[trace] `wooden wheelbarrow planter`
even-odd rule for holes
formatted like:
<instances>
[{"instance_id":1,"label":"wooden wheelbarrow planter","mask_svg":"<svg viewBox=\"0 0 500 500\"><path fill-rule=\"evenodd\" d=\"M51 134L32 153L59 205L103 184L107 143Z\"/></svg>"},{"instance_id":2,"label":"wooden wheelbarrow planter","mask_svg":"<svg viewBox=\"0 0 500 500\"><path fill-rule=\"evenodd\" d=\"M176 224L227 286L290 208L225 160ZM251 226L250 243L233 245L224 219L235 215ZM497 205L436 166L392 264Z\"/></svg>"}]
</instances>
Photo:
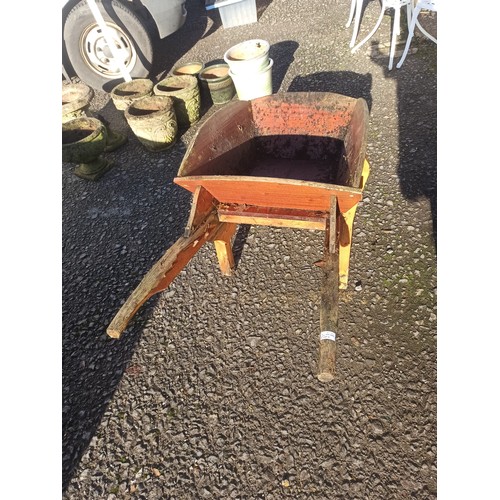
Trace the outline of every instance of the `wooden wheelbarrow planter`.
<instances>
[{"instance_id":1,"label":"wooden wheelbarrow planter","mask_svg":"<svg viewBox=\"0 0 500 500\"><path fill-rule=\"evenodd\" d=\"M368 112L366 101L337 94L336 93L283 93L246 101L236 101L228 104L205 121L190 144L174 182L194 193L186 231L151 269L115 316L107 330L110 337L119 338L133 316L146 300L167 287L206 241L214 243L223 275L231 275L235 266L230 243L238 224L274 226L325 231L324 258L318 263L324 271L321 289L320 334L318 379L329 382L334 376L338 317L338 290L347 287L349 263L354 215L369 173L369 165L365 158Z\"/></svg>"}]
</instances>

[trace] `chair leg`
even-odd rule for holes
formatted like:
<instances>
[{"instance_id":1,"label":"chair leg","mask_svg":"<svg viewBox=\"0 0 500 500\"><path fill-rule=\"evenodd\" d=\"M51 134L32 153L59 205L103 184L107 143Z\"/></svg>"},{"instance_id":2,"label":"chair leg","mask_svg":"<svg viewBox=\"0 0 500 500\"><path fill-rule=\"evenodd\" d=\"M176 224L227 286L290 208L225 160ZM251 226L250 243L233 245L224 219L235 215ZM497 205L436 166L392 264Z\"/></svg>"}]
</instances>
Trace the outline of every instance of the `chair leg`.
<instances>
[{"instance_id":1,"label":"chair leg","mask_svg":"<svg viewBox=\"0 0 500 500\"><path fill-rule=\"evenodd\" d=\"M410 2L405 6L407 7L406 11L407 15L407 25L408 31L409 33L411 21L412 17L412 13L413 9L412 2Z\"/></svg>"},{"instance_id":2,"label":"chair leg","mask_svg":"<svg viewBox=\"0 0 500 500\"><path fill-rule=\"evenodd\" d=\"M385 2L383 2L381 12L379 17L374 27L370 33L359 43L353 48L351 49L351 53L354 53L365 43L373 36L379 27L382 21L384 15L385 9ZM355 14L358 15L358 13Z\"/></svg>"},{"instance_id":3,"label":"chair leg","mask_svg":"<svg viewBox=\"0 0 500 500\"><path fill-rule=\"evenodd\" d=\"M435 38L426 31L421 25L418 20L417 18L416 20L416 24L421 32L428 38L437 44L437 39Z\"/></svg>"},{"instance_id":4,"label":"chair leg","mask_svg":"<svg viewBox=\"0 0 500 500\"><path fill-rule=\"evenodd\" d=\"M408 37L406 43L405 48L401 57L396 67L399 69L402 65L407 55L414 33L415 23L416 25L418 15L421 9L417 6L413 12L412 14L412 18L409 29Z\"/></svg>"},{"instance_id":5,"label":"chair leg","mask_svg":"<svg viewBox=\"0 0 500 500\"><path fill-rule=\"evenodd\" d=\"M394 55L396 42L398 30L398 26L400 29L400 13L401 9L400 8L396 8L395 10L394 23L392 32L389 63L388 69L392 71Z\"/></svg>"},{"instance_id":6,"label":"chair leg","mask_svg":"<svg viewBox=\"0 0 500 500\"><path fill-rule=\"evenodd\" d=\"M363 0L356 0L355 6L354 19L354 27L352 36L350 44L350 49L354 46L359 30L360 23L363 4Z\"/></svg>"},{"instance_id":7,"label":"chair leg","mask_svg":"<svg viewBox=\"0 0 500 500\"><path fill-rule=\"evenodd\" d=\"M349 18L345 26L347 29L350 25L354 17L355 8L356 6L357 0L351 0L351 4L350 9Z\"/></svg>"}]
</instances>

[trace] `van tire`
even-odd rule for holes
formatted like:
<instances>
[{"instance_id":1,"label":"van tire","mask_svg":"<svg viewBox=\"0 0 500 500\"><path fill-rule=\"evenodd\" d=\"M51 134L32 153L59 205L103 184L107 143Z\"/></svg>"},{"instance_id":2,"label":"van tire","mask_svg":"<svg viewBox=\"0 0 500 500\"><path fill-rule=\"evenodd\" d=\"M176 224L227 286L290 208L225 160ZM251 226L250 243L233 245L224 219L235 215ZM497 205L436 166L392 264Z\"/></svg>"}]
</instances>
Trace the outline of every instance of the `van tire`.
<instances>
[{"instance_id":1,"label":"van tire","mask_svg":"<svg viewBox=\"0 0 500 500\"><path fill-rule=\"evenodd\" d=\"M76 74L80 80L96 89L103 89L109 92L112 86L124 81L118 66L113 61L113 57L86 1L81 1L69 13L65 21L63 36L69 60ZM131 77L138 78L144 78L149 76L153 61L153 46L147 22L141 19L129 8L117 0L96 0L97 5L116 43L123 48L126 54L125 66Z\"/></svg>"}]
</instances>

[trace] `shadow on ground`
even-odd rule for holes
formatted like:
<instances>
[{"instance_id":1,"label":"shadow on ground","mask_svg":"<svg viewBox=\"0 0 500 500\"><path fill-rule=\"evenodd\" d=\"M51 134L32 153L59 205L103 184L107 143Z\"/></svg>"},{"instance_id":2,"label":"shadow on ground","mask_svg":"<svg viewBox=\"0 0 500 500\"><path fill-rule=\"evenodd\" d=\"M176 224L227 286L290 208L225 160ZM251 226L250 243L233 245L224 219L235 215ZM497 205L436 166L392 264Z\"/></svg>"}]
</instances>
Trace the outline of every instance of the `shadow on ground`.
<instances>
[{"instance_id":1,"label":"shadow on ground","mask_svg":"<svg viewBox=\"0 0 500 500\"><path fill-rule=\"evenodd\" d=\"M422 199L428 200L432 218L432 233L435 247L437 248L437 92L435 85L432 92L420 92L413 79L419 78L419 71L436 71L436 67L432 67L428 62L435 60L435 52L431 56L430 52L436 50L435 44L429 40L415 37L412 42L411 49L417 48L417 52L408 55L400 69L396 69L396 65L399 59L395 56L393 69L389 71L387 67L388 60L381 51L377 42L371 44L372 59L383 67L385 78L397 80L397 115L399 119L399 164L397 170L402 195L408 200L415 201ZM432 26L425 25L432 31Z\"/></svg>"},{"instance_id":2,"label":"shadow on ground","mask_svg":"<svg viewBox=\"0 0 500 500\"><path fill-rule=\"evenodd\" d=\"M331 72L323 71L304 76L295 77L288 89L289 92L333 92L355 98L363 98L367 103L370 112L372 105L372 98L371 94L372 86L372 77L370 73L364 75L349 71L345 71Z\"/></svg>"},{"instance_id":3,"label":"shadow on ground","mask_svg":"<svg viewBox=\"0 0 500 500\"><path fill-rule=\"evenodd\" d=\"M273 60L272 73L272 85L273 93L278 93L290 66L294 61L294 55L299 46L297 42L290 40L285 41L279 42L271 45L269 51L269 57Z\"/></svg>"},{"instance_id":4,"label":"shadow on ground","mask_svg":"<svg viewBox=\"0 0 500 500\"><path fill-rule=\"evenodd\" d=\"M147 325L157 299L153 297L139 310L120 339L113 339L106 335L106 328L121 306L149 269L182 233L189 213L191 194L172 183L186 150L183 136L179 137L174 147L166 152L148 153L127 126L122 113L118 113L109 102L100 112L110 123L114 130L127 134L128 142L114 152L104 156L114 162L114 167L97 182L83 180L72 174L75 165L63 164L63 175L62 350L62 408L63 489L66 489L79 462L101 422L102 417L123 375L138 342Z\"/></svg>"}]
</instances>

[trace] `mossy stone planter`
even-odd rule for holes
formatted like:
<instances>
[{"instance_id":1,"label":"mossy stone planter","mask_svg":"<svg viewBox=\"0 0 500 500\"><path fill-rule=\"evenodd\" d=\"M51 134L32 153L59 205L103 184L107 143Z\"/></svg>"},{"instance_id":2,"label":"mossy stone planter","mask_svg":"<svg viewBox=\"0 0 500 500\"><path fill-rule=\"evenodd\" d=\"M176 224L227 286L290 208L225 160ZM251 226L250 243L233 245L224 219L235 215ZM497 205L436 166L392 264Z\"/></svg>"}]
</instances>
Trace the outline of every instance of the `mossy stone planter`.
<instances>
[{"instance_id":1,"label":"mossy stone planter","mask_svg":"<svg viewBox=\"0 0 500 500\"><path fill-rule=\"evenodd\" d=\"M140 142L150 151L161 151L170 148L175 144L178 128L173 99L165 96L149 96L138 100L131 104L125 111L125 117L130 127Z\"/></svg>"},{"instance_id":2,"label":"mossy stone planter","mask_svg":"<svg viewBox=\"0 0 500 500\"><path fill-rule=\"evenodd\" d=\"M158 82L154 87L154 94L158 96L164 96L172 98L179 128L188 128L199 120L200 116L200 92L197 77L190 75L179 75L181 76L172 75Z\"/></svg>"},{"instance_id":3,"label":"mossy stone planter","mask_svg":"<svg viewBox=\"0 0 500 500\"><path fill-rule=\"evenodd\" d=\"M106 148L107 140L107 130L104 124L100 121L94 118L88 117L83 117L74 119L62 124L62 161L70 163L80 163L74 172L76 176L89 180L97 180L112 166L111 162L100 157Z\"/></svg>"},{"instance_id":4,"label":"mossy stone planter","mask_svg":"<svg viewBox=\"0 0 500 500\"><path fill-rule=\"evenodd\" d=\"M74 83L72 84L63 85L62 92L62 123L65 123L73 119L87 116L87 112L90 103L94 95L94 91L89 87L82 83Z\"/></svg>"},{"instance_id":5,"label":"mossy stone planter","mask_svg":"<svg viewBox=\"0 0 500 500\"><path fill-rule=\"evenodd\" d=\"M148 79L135 79L129 82L122 82L112 89L110 94L114 104L117 109L123 111L135 101L144 97L152 95L154 85L152 81Z\"/></svg>"},{"instance_id":6,"label":"mossy stone planter","mask_svg":"<svg viewBox=\"0 0 500 500\"><path fill-rule=\"evenodd\" d=\"M214 105L224 104L230 101L236 93L236 91L233 80L229 75L229 65L225 64L215 64L206 67L200 74L199 77L203 95L208 97Z\"/></svg>"},{"instance_id":7,"label":"mossy stone planter","mask_svg":"<svg viewBox=\"0 0 500 500\"><path fill-rule=\"evenodd\" d=\"M94 96L94 90L82 83L71 84L63 85L62 92L62 123L65 123L76 118L85 117L92 117L97 119L103 123L106 128L107 134L107 143L105 152L110 152L115 150L125 143L127 139L126 135L113 131L103 117L89 111L90 102Z\"/></svg>"}]
</instances>

